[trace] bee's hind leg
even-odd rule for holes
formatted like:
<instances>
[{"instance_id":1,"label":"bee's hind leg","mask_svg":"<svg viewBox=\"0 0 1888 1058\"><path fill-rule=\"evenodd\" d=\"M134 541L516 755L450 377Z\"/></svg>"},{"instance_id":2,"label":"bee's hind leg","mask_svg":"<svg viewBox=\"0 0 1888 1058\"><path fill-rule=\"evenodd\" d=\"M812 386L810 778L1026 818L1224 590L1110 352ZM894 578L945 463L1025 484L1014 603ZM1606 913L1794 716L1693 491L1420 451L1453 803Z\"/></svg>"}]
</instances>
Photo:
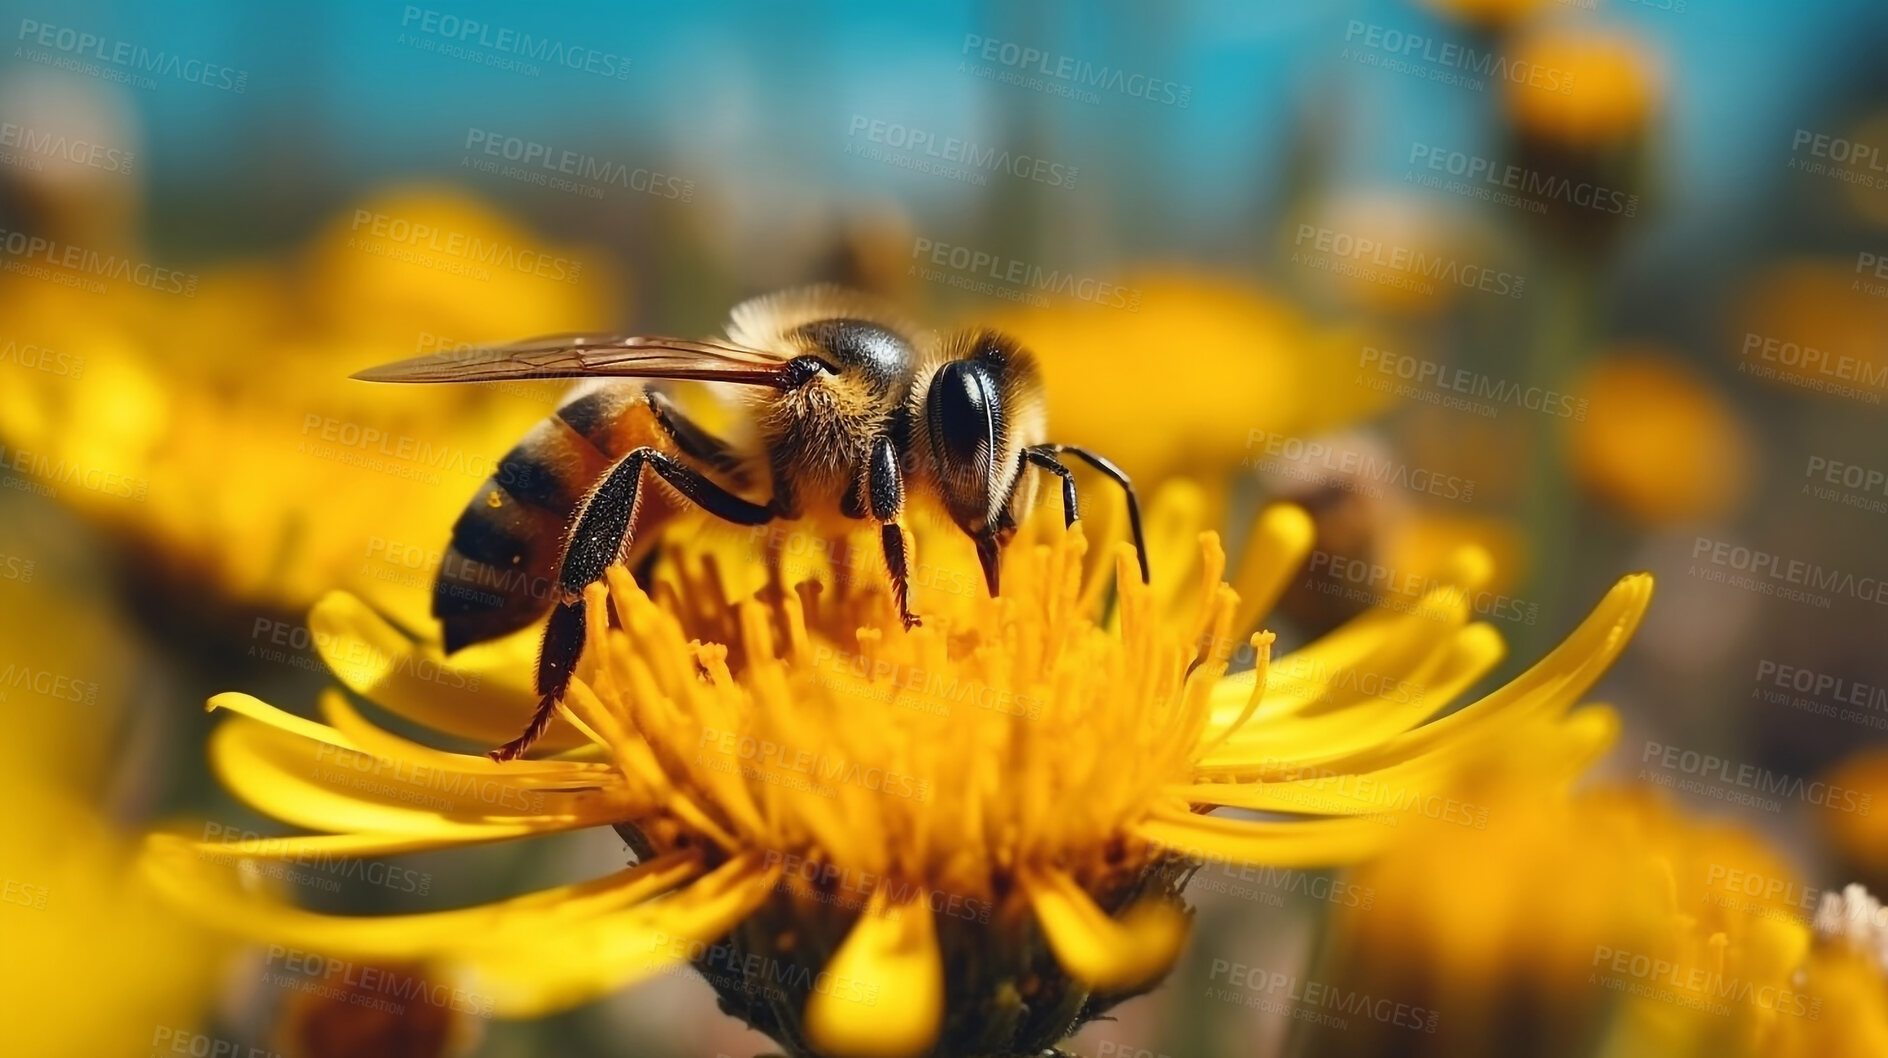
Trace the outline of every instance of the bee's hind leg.
<instances>
[{"instance_id":1,"label":"bee's hind leg","mask_svg":"<svg viewBox=\"0 0 1888 1058\"><path fill-rule=\"evenodd\" d=\"M567 689L572 669L580 656L585 639L586 616L583 600L559 603L554 609L541 641L536 682L541 698L525 730L517 737L487 754L495 761L502 762L517 759L543 735L555 713L555 708Z\"/></svg>"},{"instance_id":2,"label":"bee's hind leg","mask_svg":"<svg viewBox=\"0 0 1888 1058\"><path fill-rule=\"evenodd\" d=\"M566 691L586 639L583 593L588 585L598 580L627 548L638 506L643 469L651 469L679 493L710 514L739 525L762 525L774 519L773 508L738 497L673 456L648 446L633 450L613 465L582 503L567 538L557 582L560 601L546 627L539 656L536 687L542 697L524 733L490 753L491 758L500 762L518 758L546 729Z\"/></svg>"}]
</instances>

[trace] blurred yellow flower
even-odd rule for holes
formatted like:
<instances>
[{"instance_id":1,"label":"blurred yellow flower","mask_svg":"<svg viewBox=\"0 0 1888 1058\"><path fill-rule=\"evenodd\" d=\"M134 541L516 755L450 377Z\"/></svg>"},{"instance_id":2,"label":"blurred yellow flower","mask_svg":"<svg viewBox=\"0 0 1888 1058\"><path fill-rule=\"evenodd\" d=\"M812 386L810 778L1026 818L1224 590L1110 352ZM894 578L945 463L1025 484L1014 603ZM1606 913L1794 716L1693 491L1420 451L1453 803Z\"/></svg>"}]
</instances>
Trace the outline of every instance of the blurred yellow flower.
<instances>
[{"instance_id":1,"label":"blurred yellow flower","mask_svg":"<svg viewBox=\"0 0 1888 1058\"><path fill-rule=\"evenodd\" d=\"M424 598L428 570L454 517L509 443L545 412L556 390L532 386L448 387L429 393L353 382L347 373L376 362L530 333L604 326L617 290L611 270L592 253L550 245L457 192L416 189L388 193L342 211L298 261L220 266L194 278L191 297L128 284L100 294L14 273L0 278L0 299L9 305L8 352L0 361L0 438L6 472L116 532L135 554L137 568L200 603L204 596L299 609L336 584Z\"/></svg>"},{"instance_id":2,"label":"blurred yellow flower","mask_svg":"<svg viewBox=\"0 0 1888 1058\"><path fill-rule=\"evenodd\" d=\"M1428 6L1443 14L1474 26L1496 29L1504 29L1535 14L1547 5L1548 0L1428 0Z\"/></svg>"},{"instance_id":3,"label":"blurred yellow flower","mask_svg":"<svg viewBox=\"0 0 1888 1058\"><path fill-rule=\"evenodd\" d=\"M224 942L160 901L137 869L137 840L114 826L100 804L119 771L139 766L121 757L125 730L132 718L135 656L98 599L82 591L68 571L55 582L52 569L38 568L29 582L9 578L0 601L0 701L6 702L9 736L20 749L0 772L0 798L7 807L6 837L0 844L0 932L7 954L0 962L0 990L8 999L7 1052L61 1058L148 1053L173 1040L196 1041L210 1002L215 964Z\"/></svg>"},{"instance_id":4,"label":"blurred yellow flower","mask_svg":"<svg viewBox=\"0 0 1888 1058\"><path fill-rule=\"evenodd\" d=\"M1846 865L1879 891L1888 888L1888 812L1875 811L1867 814L1828 812L1819 813L1817 818L1823 832ZM1829 771L1825 780L1870 798L1870 804L1888 804L1888 748L1876 747L1855 752Z\"/></svg>"},{"instance_id":5,"label":"blurred yellow flower","mask_svg":"<svg viewBox=\"0 0 1888 1058\"><path fill-rule=\"evenodd\" d=\"M1399 190L1384 189L1333 195L1281 230L1287 241L1278 252L1310 286L1327 292L1342 304L1366 312L1419 317L1435 316L1468 297L1505 299L1523 296L1528 278L1498 264L1494 230L1477 223L1472 215ZM1350 333L1332 360L1329 382L1340 378L1352 385L1362 366L1382 367L1383 359L1366 361L1358 354L1365 343ZM1301 399L1307 393L1325 394L1325 390L1298 390Z\"/></svg>"},{"instance_id":6,"label":"blurred yellow flower","mask_svg":"<svg viewBox=\"0 0 1888 1058\"><path fill-rule=\"evenodd\" d=\"M215 958L222 945L198 924L179 918L137 871L137 840L115 831L92 805L49 784L10 776L0 780L10 819L5 842L0 844L0 935L5 936L6 958L0 961L0 986L14 1015L7 1026L9 1052L56 1058L93 1058L98 1055L148 1053L173 1040L194 1041L209 1007Z\"/></svg>"},{"instance_id":7,"label":"blurred yellow flower","mask_svg":"<svg viewBox=\"0 0 1888 1058\"><path fill-rule=\"evenodd\" d=\"M1623 346L1601 354L1587 364L1570 389L1587 404L1587 416L1570 423L1569 450L1573 471L1583 486L1627 517L1654 526L1715 519L1734 513L1748 493L1756 450L1743 421L1724 394L1700 373L1659 349L1641 346Z\"/></svg>"},{"instance_id":8,"label":"blurred yellow flower","mask_svg":"<svg viewBox=\"0 0 1888 1058\"><path fill-rule=\"evenodd\" d=\"M1586 727L1590 737L1578 740L1537 728L1537 747L1478 762L1480 778L1463 780L1468 796L1487 806L1488 828L1471 832L1416 821L1387 852L1356 871L1350 882L1376 895L1371 907L1338 911L1327 972L1362 990L1435 1010L1434 1034L1418 1050L1455 1056L1556 1055L1764 1056L1877 1053L1888 1005L1888 984L1832 944L1814 944L1808 920L1816 894L1759 835L1741 826L1689 819L1652 790L1620 786L1568 793L1578 769L1550 746L1604 748L1618 724L1609 710L1576 712L1565 724ZM1366 1024L1364 1033L1315 1038L1321 1054L1408 1053Z\"/></svg>"},{"instance_id":9,"label":"blurred yellow flower","mask_svg":"<svg viewBox=\"0 0 1888 1058\"><path fill-rule=\"evenodd\" d=\"M1888 144L1888 111L1878 110L1865 117L1842 137L1848 143L1832 151L1833 173L1840 176L1849 202L1859 215L1877 226L1888 225L1888 189L1875 173L1868 172L1869 166L1859 150L1852 154L1847 144L1864 145Z\"/></svg>"},{"instance_id":10,"label":"blurred yellow flower","mask_svg":"<svg viewBox=\"0 0 1888 1058\"><path fill-rule=\"evenodd\" d=\"M1045 514L1006 552L1001 599L982 593L968 546L928 537L919 553L965 575L929 581L922 627L904 632L879 577L851 577L843 562L789 590L753 554L778 547L772 528L718 556L709 543L686 542L645 593L620 566L586 595L594 635L554 737L577 751L513 764L425 747L372 723L336 692L317 723L232 692L211 703L239 715L218 730L211 753L223 782L257 810L322 834L216 847L241 856L381 855L614 825L640 861L616 874L487 906L384 918L339 918L242 898L179 837L153 837L145 867L169 893L209 919L265 939L366 958L439 958L467 968L470 988L502 1016L542 1015L692 961L733 1010L797 1055L1034 1054L1168 971L1188 932L1177 889L1199 860L1295 865L1349 862L1383 845L1405 815L1463 820L1463 805L1448 795L1457 761L1498 751L1514 733L1561 716L1623 650L1651 595L1648 576L1624 578L1561 646L1508 685L1443 717L1438 714L1500 659L1500 636L1471 617L1464 597L1487 579L1487 557L1471 548L1451 557L1419 601L1395 600L1274 663L1269 633L1235 638L1274 598L1311 547L1309 518L1292 506L1270 507L1253 526L1231 582L1200 490L1174 484L1149 507L1155 581L1143 586L1126 547L1086 577L1084 535ZM443 659L435 642L415 642L350 596L335 594L313 613L330 665L347 687L413 721L477 739L520 721L532 708L528 661L509 640ZM1271 820L1206 815L1216 805L1279 814ZM1256 667L1226 676L1236 653Z\"/></svg>"},{"instance_id":11,"label":"blurred yellow flower","mask_svg":"<svg viewBox=\"0 0 1888 1058\"><path fill-rule=\"evenodd\" d=\"M1580 152L1618 146L1644 133L1663 100L1662 76L1652 55L1637 38L1617 30L1549 24L1517 40L1509 57L1515 69L1529 71L1529 76L1508 78L1503 83L1509 120L1522 136Z\"/></svg>"},{"instance_id":12,"label":"blurred yellow flower","mask_svg":"<svg viewBox=\"0 0 1888 1058\"><path fill-rule=\"evenodd\" d=\"M1525 581L1532 559L1524 533L1512 520L1496 516L1449 515L1429 511L1400 521L1391 527L1385 545L1389 567L1405 570L1433 568L1451 551L1466 544L1477 546L1491 555L1493 572L1483 590L1495 593L1508 593Z\"/></svg>"},{"instance_id":13,"label":"blurred yellow flower","mask_svg":"<svg viewBox=\"0 0 1888 1058\"><path fill-rule=\"evenodd\" d=\"M1876 407L1888 400L1888 346L1880 338L1888 328L1888 302L1870 292L1888 293L1888 279L1877 277L1875 268L1854 260L1799 258L1780 261L1757 275L1738 299L1739 311L1725 338L1725 351L1737 363L1739 372L1774 384Z\"/></svg>"},{"instance_id":14,"label":"blurred yellow flower","mask_svg":"<svg viewBox=\"0 0 1888 1058\"><path fill-rule=\"evenodd\" d=\"M1236 464L1250 451L1255 433L1304 437L1353 422L1384 406L1386 395L1353 382L1365 335L1349 326L1320 326L1284 299L1235 276L1168 269L1126 275L1119 283L1141 297L1136 311L1059 298L1050 307L1022 307L983 322L1014 334L1037 354L1044 374L1053 430L1060 441L1095 446L1134 476L1153 481L1177 474L1206 479Z\"/></svg>"}]
</instances>

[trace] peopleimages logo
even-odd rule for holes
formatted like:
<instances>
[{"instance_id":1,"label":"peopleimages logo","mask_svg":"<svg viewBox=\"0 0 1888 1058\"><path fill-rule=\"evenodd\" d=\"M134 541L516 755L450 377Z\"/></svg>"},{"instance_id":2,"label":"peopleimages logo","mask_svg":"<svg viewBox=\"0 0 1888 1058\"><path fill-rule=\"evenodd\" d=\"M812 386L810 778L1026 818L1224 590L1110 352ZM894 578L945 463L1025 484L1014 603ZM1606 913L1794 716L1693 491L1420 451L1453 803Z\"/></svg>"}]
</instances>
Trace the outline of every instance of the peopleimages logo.
<instances>
[{"instance_id":1,"label":"peopleimages logo","mask_svg":"<svg viewBox=\"0 0 1888 1058\"><path fill-rule=\"evenodd\" d=\"M1290 1016L1299 1016L1298 1012L1323 1012L1365 1018L1384 1024L1434 1034L1440 1017L1436 1011L1405 1002L1277 971L1224 959L1213 959L1208 980L1225 983L1226 988L1208 987L1207 996ZM1280 1003L1276 1009L1260 1003L1261 998ZM1340 1019L1333 1026L1346 1027Z\"/></svg>"},{"instance_id":2,"label":"peopleimages logo","mask_svg":"<svg viewBox=\"0 0 1888 1058\"><path fill-rule=\"evenodd\" d=\"M1872 576L1860 576L1800 559L1788 558L1779 554L1700 536L1695 539L1692 558L1705 560L1719 572L1728 570L1741 575L1726 581L1736 586L1760 593L1796 598L1796 590L1845 596L1880 606L1888 606L1888 580Z\"/></svg>"},{"instance_id":3,"label":"peopleimages logo","mask_svg":"<svg viewBox=\"0 0 1888 1058\"><path fill-rule=\"evenodd\" d=\"M1845 704L1866 707L1888 712L1888 687L1865 683L1810 669L1762 659L1757 664L1756 679L1761 683L1768 683L1779 689L1790 690Z\"/></svg>"},{"instance_id":4,"label":"peopleimages logo","mask_svg":"<svg viewBox=\"0 0 1888 1058\"><path fill-rule=\"evenodd\" d=\"M1248 429L1247 454L1242 464L1373 496L1380 496L1382 492L1365 486L1389 485L1443 499L1470 503L1475 493L1475 481L1386 459L1364 450L1254 428Z\"/></svg>"},{"instance_id":5,"label":"peopleimages logo","mask_svg":"<svg viewBox=\"0 0 1888 1058\"><path fill-rule=\"evenodd\" d=\"M6 484L37 485L44 489L21 488L45 495L54 495L59 487L74 486L102 496L141 502L148 498L149 480L105 468L90 466L63 458L55 460L38 453L15 449L0 443L0 472L11 471L22 477L2 479Z\"/></svg>"},{"instance_id":6,"label":"peopleimages logo","mask_svg":"<svg viewBox=\"0 0 1888 1058\"><path fill-rule=\"evenodd\" d=\"M0 123L0 148L13 148L33 156L56 159L113 173L129 174L135 156L133 152L91 141L8 122Z\"/></svg>"},{"instance_id":7,"label":"peopleimages logo","mask_svg":"<svg viewBox=\"0 0 1888 1058\"><path fill-rule=\"evenodd\" d=\"M83 357L55 351L29 342L19 342L9 339L0 348L0 366L9 365L77 380L83 373L86 361Z\"/></svg>"},{"instance_id":8,"label":"peopleimages logo","mask_svg":"<svg viewBox=\"0 0 1888 1058\"><path fill-rule=\"evenodd\" d=\"M765 852L763 866L769 870L778 868L780 884L790 889L797 885L811 887L815 892L830 896L835 904L865 908L875 893L884 892L887 907L902 907L921 902L935 914L980 923L989 922L993 906L991 901L933 888L929 889L884 875L841 866L832 862L769 849Z\"/></svg>"},{"instance_id":9,"label":"peopleimages logo","mask_svg":"<svg viewBox=\"0 0 1888 1058\"><path fill-rule=\"evenodd\" d=\"M79 679L47 669L40 669L26 663L8 662L0 672L0 702L7 701L11 691L25 691L48 699L87 705L95 704L100 686L97 682Z\"/></svg>"},{"instance_id":10,"label":"peopleimages logo","mask_svg":"<svg viewBox=\"0 0 1888 1058\"><path fill-rule=\"evenodd\" d=\"M1321 591L1403 613L1410 613L1437 620L1452 620L1452 602L1463 601L1478 616L1512 621L1532 626L1538 621L1539 604L1487 590L1470 590L1427 574L1417 574L1352 556L1317 549L1312 552L1304 570L1308 586Z\"/></svg>"},{"instance_id":11,"label":"peopleimages logo","mask_svg":"<svg viewBox=\"0 0 1888 1058\"><path fill-rule=\"evenodd\" d=\"M940 175L952 175L951 165L970 171L1000 173L1070 191L1075 187L1080 168L1029 154L1015 154L1005 148L952 136L944 136L898 122L853 114L848 125L848 153L918 171L935 171ZM887 149L881 152L857 145L858 140Z\"/></svg>"},{"instance_id":12,"label":"peopleimages logo","mask_svg":"<svg viewBox=\"0 0 1888 1058\"><path fill-rule=\"evenodd\" d=\"M605 187L614 187L666 199L691 202L695 190L693 181L644 167L633 168L623 163L488 129L468 127L463 145L466 154L462 167L574 193L589 198L601 198Z\"/></svg>"},{"instance_id":13,"label":"peopleimages logo","mask_svg":"<svg viewBox=\"0 0 1888 1058\"><path fill-rule=\"evenodd\" d=\"M1470 197L1487 198L1507 204L1558 202L1597 212L1632 217L1636 215L1639 203L1638 196L1586 181L1575 181L1563 175L1542 172L1519 165L1497 163L1485 157L1420 142L1412 143L1408 163L1434 174L1444 174L1467 181L1475 189L1487 189L1491 195L1474 194ZM1494 192L1505 192L1519 197L1513 202L1492 198Z\"/></svg>"},{"instance_id":14,"label":"peopleimages logo","mask_svg":"<svg viewBox=\"0 0 1888 1058\"><path fill-rule=\"evenodd\" d=\"M433 9L407 5L403 9L400 25L403 29L464 48L480 48L511 60L527 60L611 79L627 79L631 60L617 54L581 44L572 44ZM486 64L518 69L535 77L537 71L517 62Z\"/></svg>"},{"instance_id":15,"label":"peopleimages logo","mask_svg":"<svg viewBox=\"0 0 1888 1058\"><path fill-rule=\"evenodd\" d=\"M1056 269L1046 269L1030 262L918 236L911 255L915 268L926 263L945 269L967 280L1000 283L998 288L1029 293L1053 294L1110 308L1120 308L1132 312L1139 311L1142 295L1140 290ZM930 277L928 269L920 274Z\"/></svg>"},{"instance_id":16,"label":"peopleimages logo","mask_svg":"<svg viewBox=\"0 0 1888 1058\"><path fill-rule=\"evenodd\" d=\"M1536 385L1526 385L1462 367L1365 345L1359 356L1359 371L1368 372L1360 377L1360 384L1380 392L1392 392L1409 399L1470 412L1489 419L1498 416L1504 406L1585 422L1589 400Z\"/></svg>"},{"instance_id":17,"label":"peopleimages logo","mask_svg":"<svg viewBox=\"0 0 1888 1058\"><path fill-rule=\"evenodd\" d=\"M738 761L753 768L800 775L825 786L849 785L890 796L921 802L929 798L932 788L929 780L814 749L777 742L741 732L703 727L697 750L714 752L731 761Z\"/></svg>"},{"instance_id":18,"label":"peopleimages logo","mask_svg":"<svg viewBox=\"0 0 1888 1058\"><path fill-rule=\"evenodd\" d=\"M194 296L199 282L197 275L176 270L16 230L0 229L0 252L21 263L36 263L64 270L80 278L88 276L133 284L156 292Z\"/></svg>"},{"instance_id":19,"label":"peopleimages logo","mask_svg":"<svg viewBox=\"0 0 1888 1058\"><path fill-rule=\"evenodd\" d=\"M1572 91L1575 76L1569 71L1547 67L1525 60L1515 60L1491 51L1482 51L1452 40L1443 40L1356 20L1348 20L1344 38L1347 45L1363 47L1373 53L1456 73L1491 78L1547 92L1566 94ZM1471 81L1469 87L1482 87Z\"/></svg>"},{"instance_id":20,"label":"peopleimages logo","mask_svg":"<svg viewBox=\"0 0 1888 1058\"><path fill-rule=\"evenodd\" d=\"M1800 493L1818 499L1874 513L1888 513L1888 473L1878 469L1820 455L1810 455L1807 461Z\"/></svg>"},{"instance_id":21,"label":"peopleimages logo","mask_svg":"<svg viewBox=\"0 0 1888 1058\"><path fill-rule=\"evenodd\" d=\"M1792 152L1822 159L1840 165L1876 173L1888 174L1888 160L1876 146L1818 132L1798 127L1794 132L1792 140Z\"/></svg>"},{"instance_id":22,"label":"peopleimages logo","mask_svg":"<svg viewBox=\"0 0 1888 1058\"><path fill-rule=\"evenodd\" d=\"M1738 789L1759 796L1768 795L1862 816L1870 815L1873 794L1863 793L1827 782L1780 773L1752 764L1742 764L1715 755L1648 740L1642 754L1642 762L1699 781ZM1685 789L1726 800L1735 800L1691 783L1681 785ZM1641 778L1671 787L1671 782L1642 770ZM1758 806L1777 811L1773 804Z\"/></svg>"},{"instance_id":23,"label":"peopleimages logo","mask_svg":"<svg viewBox=\"0 0 1888 1058\"><path fill-rule=\"evenodd\" d=\"M1047 51L1037 48L975 34L966 34L961 50L963 56L998 64L1012 77L1021 86L1047 90L1049 84L1063 87L1062 91L1051 93L1067 95L1089 103L1099 102L1098 89L1180 108L1188 107L1193 91L1191 86ZM1047 83L1035 81L1031 75L1049 79Z\"/></svg>"},{"instance_id":24,"label":"peopleimages logo","mask_svg":"<svg viewBox=\"0 0 1888 1058\"><path fill-rule=\"evenodd\" d=\"M1764 364L1776 364L1795 373L1846 382L1858 383L1863 387L1879 390L1888 389L1888 365L1873 363L1845 353L1836 353L1767 335L1747 332L1743 339L1741 354L1746 363L1754 361Z\"/></svg>"},{"instance_id":25,"label":"peopleimages logo","mask_svg":"<svg viewBox=\"0 0 1888 1058\"><path fill-rule=\"evenodd\" d=\"M445 231L429 224L364 209L354 210L348 246L372 254L431 267L446 266L446 270L484 280L490 279L490 273L479 266L499 267L560 282L575 283L581 278L583 262L509 244L490 241L461 232Z\"/></svg>"},{"instance_id":26,"label":"peopleimages logo","mask_svg":"<svg viewBox=\"0 0 1888 1058\"><path fill-rule=\"evenodd\" d=\"M404 1013L403 1001L414 1001L479 1017L490 1017L495 1005L492 997L433 980L422 974L373 965L366 965L308 950L270 944L266 960L273 983L321 994L354 1005L396 1014Z\"/></svg>"},{"instance_id":27,"label":"peopleimages logo","mask_svg":"<svg viewBox=\"0 0 1888 1058\"><path fill-rule=\"evenodd\" d=\"M1513 298L1522 297L1526 283L1526 277L1438 255L1308 223L1301 223L1296 230L1292 262L1324 268L1335 273L1373 281L1389 281L1398 285L1410 285L1426 294L1422 281L1431 281ZM1344 267L1334 267L1314 254L1337 260Z\"/></svg>"},{"instance_id":28,"label":"peopleimages logo","mask_svg":"<svg viewBox=\"0 0 1888 1058\"><path fill-rule=\"evenodd\" d=\"M152 76L171 78L209 88L243 93L249 80L248 72L217 63L183 56L122 40L114 40L96 33L23 18L16 39L24 44L48 49L68 59L47 64L41 56L16 52L16 57L25 57L47 65L62 66L69 62L79 63L78 72L99 75L108 80L129 81L140 87L154 87ZM88 59L107 64L115 76L104 76L108 71L84 68L82 61Z\"/></svg>"},{"instance_id":29,"label":"peopleimages logo","mask_svg":"<svg viewBox=\"0 0 1888 1058\"><path fill-rule=\"evenodd\" d=\"M1821 1011L1822 999L1767 983L1761 984L1730 977L1702 965L1688 965L1658 956L1600 945L1595 948L1591 966L1595 971L1608 974L1597 982L1608 989L1660 1000L1726 1017L1732 1011L1726 1000L1808 1020L1818 1020Z\"/></svg>"}]
</instances>

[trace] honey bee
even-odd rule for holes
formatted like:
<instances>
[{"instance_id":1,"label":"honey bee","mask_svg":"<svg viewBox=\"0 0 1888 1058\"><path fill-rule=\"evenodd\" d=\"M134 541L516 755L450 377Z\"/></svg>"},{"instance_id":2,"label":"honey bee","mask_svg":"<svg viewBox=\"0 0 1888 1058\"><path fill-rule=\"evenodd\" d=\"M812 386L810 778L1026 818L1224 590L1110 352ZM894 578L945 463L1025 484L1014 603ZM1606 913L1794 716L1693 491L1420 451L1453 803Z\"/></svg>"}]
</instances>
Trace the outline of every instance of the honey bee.
<instances>
[{"instance_id":1,"label":"honey bee","mask_svg":"<svg viewBox=\"0 0 1888 1058\"><path fill-rule=\"evenodd\" d=\"M848 290L822 285L748 300L732 311L724 340L575 333L407 360L358 372L355 378L383 382L466 382L558 378L587 378L503 457L453 526L450 545L435 581L432 606L449 652L529 626L549 610L534 679L540 702L522 735L489 753L497 761L516 759L543 733L566 689L585 642L584 590L616 562L638 562L660 526L693 507L742 527L790 519L877 523L893 600L907 630L921 621L909 608L907 517L915 509L942 516L971 538L991 596L999 592L999 553L1035 505L1038 468L1060 479L1065 523L1078 518L1076 482L1065 455L1087 463L1123 488L1142 578L1149 576L1139 505L1131 482L1114 463L1081 447L1049 443L1040 372L1032 355L1006 334L978 327L941 335L917 329L887 307ZM714 383L751 425L751 440L721 439L688 417L669 384L676 381Z\"/></svg>"}]
</instances>

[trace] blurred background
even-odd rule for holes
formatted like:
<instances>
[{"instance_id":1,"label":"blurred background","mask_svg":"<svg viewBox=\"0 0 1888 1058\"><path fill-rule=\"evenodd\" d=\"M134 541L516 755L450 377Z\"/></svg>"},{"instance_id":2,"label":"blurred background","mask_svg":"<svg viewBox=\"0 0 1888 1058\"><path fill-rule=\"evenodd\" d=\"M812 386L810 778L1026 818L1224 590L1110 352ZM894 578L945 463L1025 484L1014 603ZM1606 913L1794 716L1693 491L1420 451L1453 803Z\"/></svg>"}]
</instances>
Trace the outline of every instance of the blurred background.
<instances>
[{"instance_id":1,"label":"blurred background","mask_svg":"<svg viewBox=\"0 0 1888 1058\"><path fill-rule=\"evenodd\" d=\"M400 390L347 381L349 371L390 359L566 329L711 334L739 299L800 283L837 280L873 291L940 325L980 321L1011 329L1044 358L1055 437L1108 451L1150 491L1184 478L1203 488L1234 536L1266 498L1297 498L1318 518L1320 547L1272 627L1298 644L1377 602L1415 594L1451 542L1483 543L1500 572L1474 607L1510 641L1506 677L1556 643L1621 572L1653 570L1659 594L1639 639L1603 687L1625 727L1599 778L1766 844L1789 879L1784 915L1806 922L1821 891L1888 877L1888 676L1883 647L1888 491L1888 8L1861 0L1801 5L1713 0L1431 0L1427 3L818 5L135 4L5 1L0 71L0 698L11 734L5 928L48 954L4 970L37 1054L134 1054L216 1043L281 1053L748 1055L768 1046L715 1014L709 989L681 975L544 1024L484 1024L432 1007L393 1015L317 997L271 955L201 934L124 880L138 832L185 818L211 836L269 829L222 794L204 765L205 697L230 688L305 707L328 682L304 613L329 588L349 588L418 623L450 522L497 459L557 398L554 384ZM1360 960L1338 940L1390 926L1343 877L1286 873L1200 886L1201 937L1171 983L1077 1040L1082 1054L1430 1053L1435 1035L1220 1001L1204 988L1220 959L1349 979ZM362 912L456 906L620 864L613 836L580 835L385 863L379 879L301 870L277 881L300 903ZM1476 1024L1411 974L1379 987L1463 1033ZM1424 870L1499 871L1467 857Z\"/></svg>"}]
</instances>

